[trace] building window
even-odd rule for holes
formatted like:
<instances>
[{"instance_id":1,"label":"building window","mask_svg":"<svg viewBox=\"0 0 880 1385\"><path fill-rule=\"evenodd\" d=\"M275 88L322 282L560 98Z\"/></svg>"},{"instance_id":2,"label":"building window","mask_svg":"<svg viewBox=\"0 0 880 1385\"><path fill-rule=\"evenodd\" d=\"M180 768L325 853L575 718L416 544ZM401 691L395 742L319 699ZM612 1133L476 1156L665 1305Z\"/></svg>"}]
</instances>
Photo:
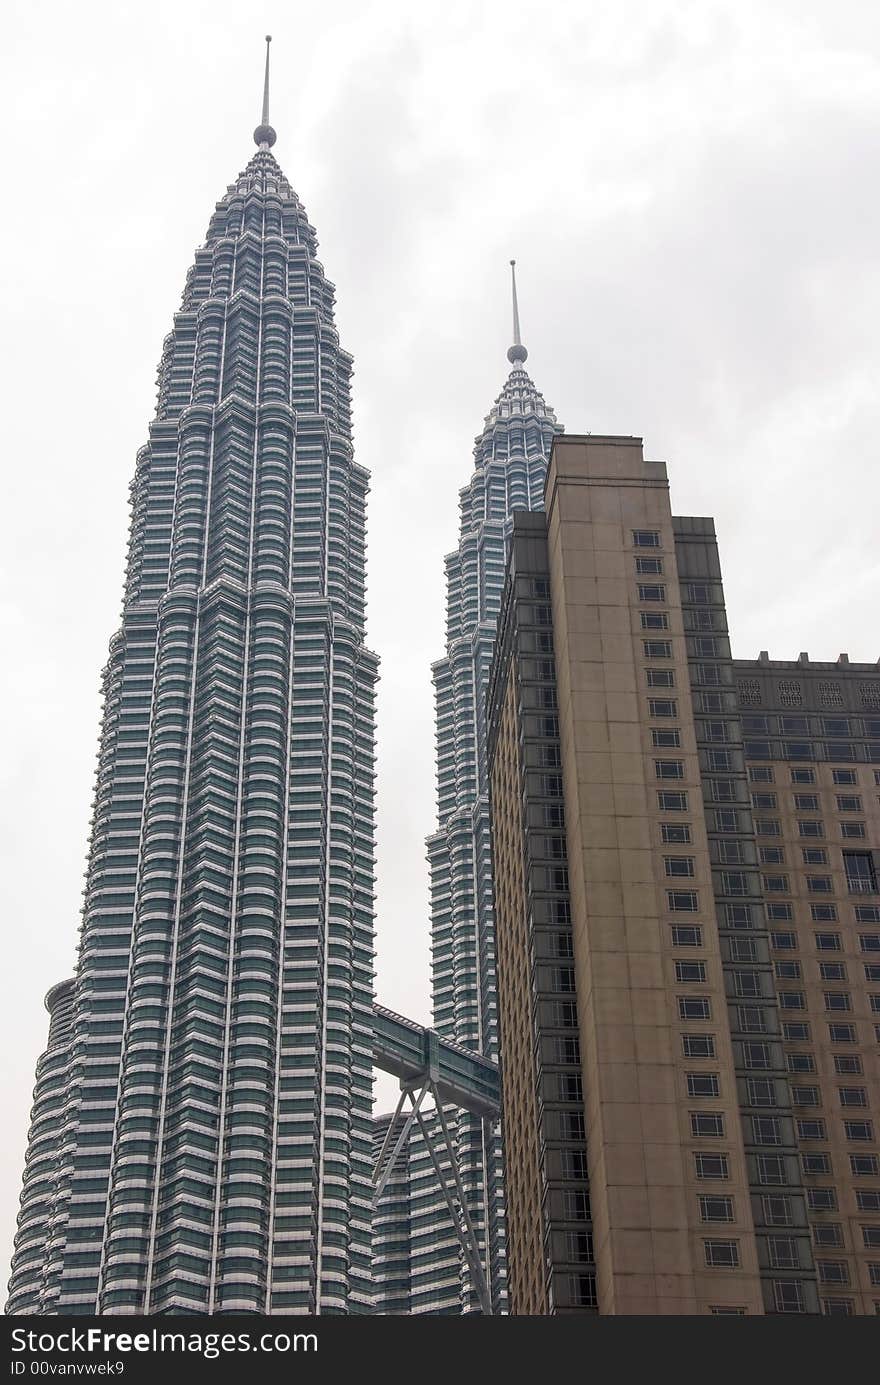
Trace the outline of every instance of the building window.
<instances>
[{"instance_id":1,"label":"building window","mask_svg":"<svg viewBox=\"0 0 880 1385\"><path fill-rule=\"evenodd\" d=\"M777 796L775 792L756 792L751 795L753 807L757 809L777 809Z\"/></svg>"},{"instance_id":2,"label":"building window","mask_svg":"<svg viewBox=\"0 0 880 1385\"><path fill-rule=\"evenodd\" d=\"M739 1265L739 1257L738 1242L733 1240L704 1240L705 1259L707 1266L714 1267L734 1268Z\"/></svg>"},{"instance_id":3,"label":"building window","mask_svg":"<svg viewBox=\"0 0 880 1385\"><path fill-rule=\"evenodd\" d=\"M832 1169L830 1155L823 1152L801 1154L801 1162L804 1176L818 1176L831 1175Z\"/></svg>"},{"instance_id":4,"label":"building window","mask_svg":"<svg viewBox=\"0 0 880 1385\"><path fill-rule=\"evenodd\" d=\"M785 931L783 932L773 932L771 935L771 945L773 949L778 951L787 950L785 951L797 950L797 940L796 933Z\"/></svg>"},{"instance_id":5,"label":"building window","mask_svg":"<svg viewBox=\"0 0 880 1385\"><path fill-rule=\"evenodd\" d=\"M562 1173L564 1178L586 1179L588 1175L587 1166L587 1156L585 1151L575 1150L561 1150Z\"/></svg>"},{"instance_id":6,"label":"building window","mask_svg":"<svg viewBox=\"0 0 880 1385\"><path fill-rule=\"evenodd\" d=\"M793 1105L802 1108L814 1108L820 1106L819 1088L812 1086L806 1086L796 1085L791 1088Z\"/></svg>"},{"instance_id":7,"label":"building window","mask_svg":"<svg viewBox=\"0 0 880 1385\"><path fill-rule=\"evenodd\" d=\"M780 865L784 864L784 847L760 847L760 860L762 865Z\"/></svg>"},{"instance_id":8,"label":"building window","mask_svg":"<svg viewBox=\"0 0 880 1385\"><path fill-rule=\"evenodd\" d=\"M591 1274L568 1275L569 1297L572 1306L594 1308L598 1306L596 1283L596 1276Z\"/></svg>"},{"instance_id":9,"label":"building window","mask_svg":"<svg viewBox=\"0 0 880 1385\"><path fill-rule=\"evenodd\" d=\"M755 913L752 905L745 903L725 903L722 907L722 916L724 926L729 929L740 930L751 930L755 925Z\"/></svg>"},{"instance_id":10,"label":"building window","mask_svg":"<svg viewBox=\"0 0 880 1385\"><path fill-rule=\"evenodd\" d=\"M813 1243L818 1247L843 1247L842 1227L836 1223L822 1223L813 1225Z\"/></svg>"},{"instance_id":11,"label":"building window","mask_svg":"<svg viewBox=\"0 0 880 1385\"><path fill-rule=\"evenodd\" d=\"M783 1025L783 1037L788 1042L807 1042L810 1038L810 1027L808 1023L804 1022L793 1023L789 1022Z\"/></svg>"},{"instance_id":12,"label":"building window","mask_svg":"<svg viewBox=\"0 0 880 1385\"><path fill-rule=\"evenodd\" d=\"M835 1073L842 1075L860 1075L863 1071L861 1057L857 1054L847 1054L845 1055L834 1055L834 1063ZM855 1028L852 1025L848 1028Z\"/></svg>"},{"instance_id":13,"label":"building window","mask_svg":"<svg viewBox=\"0 0 880 1385\"><path fill-rule=\"evenodd\" d=\"M842 1260L831 1261L827 1260L816 1260L816 1266L820 1283L845 1285L849 1283L849 1274L847 1262Z\"/></svg>"},{"instance_id":14,"label":"building window","mask_svg":"<svg viewBox=\"0 0 880 1385\"><path fill-rule=\"evenodd\" d=\"M780 1126L777 1118L773 1116L751 1116L753 1138L754 1144L765 1145L778 1145L782 1143Z\"/></svg>"},{"instance_id":15,"label":"building window","mask_svg":"<svg viewBox=\"0 0 880 1385\"><path fill-rule=\"evenodd\" d=\"M764 1194L761 1198L761 1203L764 1221L767 1225L778 1226L789 1226L793 1224L793 1218L791 1200L786 1194L774 1194L770 1195Z\"/></svg>"},{"instance_id":16,"label":"building window","mask_svg":"<svg viewBox=\"0 0 880 1385\"><path fill-rule=\"evenodd\" d=\"M813 847L802 849L804 864L811 866L827 865L827 854L824 848L818 848Z\"/></svg>"},{"instance_id":17,"label":"building window","mask_svg":"<svg viewBox=\"0 0 880 1385\"><path fill-rule=\"evenodd\" d=\"M864 1155L850 1155L849 1160L852 1175L856 1177L877 1177L880 1172L880 1160L876 1154L866 1154Z\"/></svg>"},{"instance_id":18,"label":"building window","mask_svg":"<svg viewBox=\"0 0 880 1385\"><path fill-rule=\"evenodd\" d=\"M658 791L658 806L661 811L688 811L688 802L687 793L682 791L670 791Z\"/></svg>"},{"instance_id":19,"label":"building window","mask_svg":"<svg viewBox=\"0 0 880 1385\"><path fill-rule=\"evenodd\" d=\"M643 612L640 612L640 627L642 630L655 631L665 631L669 630L669 616L664 612Z\"/></svg>"},{"instance_id":20,"label":"building window","mask_svg":"<svg viewBox=\"0 0 880 1385\"><path fill-rule=\"evenodd\" d=\"M719 1077L717 1073L687 1073L687 1093L689 1098L716 1098L720 1095Z\"/></svg>"},{"instance_id":21,"label":"building window","mask_svg":"<svg viewBox=\"0 0 880 1385\"><path fill-rule=\"evenodd\" d=\"M819 967L820 978L824 981L846 981L847 977L846 968L846 964L839 962L820 962Z\"/></svg>"},{"instance_id":22,"label":"building window","mask_svg":"<svg viewBox=\"0 0 880 1385\"><path fill-rule=\"evenodd\" d=\"M832 780L835 785L855 785L857 782L856 770L837 768L832 770Z\"/></svg>"},{"instance_id":23,"label":"building window","mask_svg":"<svg viewBox=\"0 0 880 1385\"><path fill-rule=\"evenodd\" d=\"M796 1269L800 1267L796 1240L792 1237L786 1236L772 1236L767 1238L767 1247L770 1266L775 1269Z\"/></svg>"},{"instance_id":24,"label":"building window","mask_svg":"<svg viewBox=\"0 0 880 1385\"><path fill-rule=\"evenodd\" d=\"M831 1187L807 1188L807 1201L810 1211L820 1212L833 1211L837 1210L837 1199L835 1189Z\"/></svg>"},{"instance_id":25,"label":"building window","mask_svg":"<svg viewBox=\"0 0 880 1385\"><path fill-rule=\"evenodd\" d=\"M666 856L664 860L665 873L667 877L684 878L693 878L695 873L694 858L686 857L672 857Z\"/></svg>"},{"instance_id":26,"label":"building window","mask_svg":"<svg viewBox=\"0 0 880 1385\"><path fill-rule=\"evenodd\" d=\"M757 997L761 995L761 983L760 974L755 971L738 968L734 973L734 979L735 991L737 995L746 998ZM776 966L790 966L799 969L799 963L780 963Z\"/></svg>"},{"instance_id":27,"label":"building window","mask_svg":"<svg viewBox=\"0 0 880 1385\"><path fill-rule=\"evenodd\" d=\"M819 923L837 921L837 909L835 904L831 903L824 903L820 904L812 903L810 907L812 921Z\"/></svg>"},{"instance_id":28,"label":"building window","mask_svg":"<svg viewBox=\"0 0 880 1385\"><path fill-rule=\"evenodd\" d=\"M671 642L662 640L643 640L644 657L652 659L672 659L672 649Z\"/></svg>"},{"instance_id":29,"label":"building window","mask_svg":"<svg viewBox=\"0 0 880 1385\"><path fill-rule=\"evenodd\" d=\"M673 912L698 912L698 897L696 891L667 891L667 908Z\"/></svg>"},{"instance_id":30,"label":"building window","mask_svg":"<svg viewBox=\"0 0 880 1385\"><path fill-rule=\"evenodd\" d=\"M639 601L650 602L665 602L666 598L666 589L664 584L642 584L641 582L638 586L638 597Z\"/></svg>"},{"instance_id":31,"label":"building window","mask_svg":"<svg viewBox=\"0 0 880 1385\"><path fill-rule=\"evenodd\" d=\"M787 1065L790 1072L796 1073L815 1072L815 1060L813 1054L809 1053L793 1053L787 1055Z\"/></svg>"},{"instance_id":32,"label":"building window","mask_svg":"<svg viewBox=\"0 0 880 1385\"><path fill-rule=\"evenodd\" d=\"M666 844L675 843L688 844L691 840L691 834L690 823L662 823L661 828L661 840Z\"/></svg>"},{"instance_id":33,"label":"building window","mask_svg":"<svg viewBox=\"0 0 880 1385\"><path fill-rule=\"evenodd\" d=\"M655 776L659 779L684 779L684 769L683 762L679 760L654 760L655 772Z\"/></svg>"},{"instance_id":34,"label":"building window","mask_svg":"<svg viewBox=\"0 0 880 1385\"><path fill-rule=\"evenodd\" d=\"M647 686L651 688L671 688L675 686L674 677L674 671L671 669L656 669L650 668L645 670Z\"/></svg>"},{"instance_id":35,"label":"building window","mask_svg":"<svg viewBox=\"0 0 880 1385\"><path fill-rule=\"evenodd\" d=\"M819 800L817 795L811 794L794 794L794 805L796 810L800 811L815 812L819 812Z\"/></svg>"},{"instance_id":36,"label":"building window","mask_svg":"<svg viewBox=\"0 0 880 1385\"><path fill-rule=\"evenodd\" d=\"M765 874L763 877L763 887L766 892L786 893L790 893L789 884L789 877L785 874Z\"/></svg>"},{"instance_id":37,"label":"building window","mask_svg":"<svg viewBox=\"0 0 880 1385\"><path fill-rule=\"evenodd\" d=\"M793 767L790 771L790 776L792 784L810 784L815 783L815 771L809 767ZM791 758L790 752L791 748L789 745L789 758Z\"/></svg>"},{"instance_id":38,"label":"building window","mask_svg":"<svg viewBox=\"0 0 880 1385\"><path fill-rule=\"evenodd\" d=\"M700 1198L700 1222L733 1222L737 1219L733 1214L733 1198L711 1197L706 1196Z\"/></svg>"},{"instance_id":39,"label":"building window","mask_svg":"<svg viewBox=\"0 0 880 1385\"><path fill-rule=\"evenodd\" d=\"M790 991L780 991L779 998L780 1009L785 1010L802 1010L806 1008L806 1001L804 992L797 990Z\"/></svg>"},{"instance_id":40,"label":"building window","mask_svg":"<svg viewBox=\"0 0 880 1385\"><path fill-rule=\"evenodd\" d=\"M832 881L830 876L819 876L807 875L806 881L808 892L815 894L818 893L831 893L833 888Z\"/></svg>"},{"instance_id":41,"label":"building window","mask_svg":"<svg viewBox=\"0 0 880 1385\"><path fill-rule=\"evenodd\" d=\"M773 1280L774 1303L776 1312L780 1314L797 1313L801 1314L806 1312L802 1286L800 1280Z\"/></svg>"},{"instance_id":42,"label":"building window","mask_svg":"<svg viewBox=\"0 0 880 1385\"><path fill-rule=\"evenodd\" d=\"M757 1155L756 1160L758 1182L763 1185L783 1185L787 1183L785 1160L782 1156L774 1155Z\"/></svg>"},{"instance_id":43,"label":"building window","mask_svg":"<svg viewBox=\"0 0 880 1385\"><path fill-rule=\"evenodd\" d=\"M825 991L823 994L825 1007L826 1011L830 1011L847 1012L851 1010L851 998L849 992L837 991Z\"/></svg>"},{"instance_id":44,"label":"building window","mask_svg":"<svg viewBox=\"0 0 880 1385\"><path fill-rule=\"evenodd\" d=\"M655 548L660 547L660 538L659 531L639 530L632 530L632 542L635 547L650 548Z\"/></svg>"},{"instance_id":45,"label":"building window","mask_svg":"<svg viewBox=\"0 0 880 1385\"><path fill-rule=\"evenodd\" d=\"M868 1120L859 1121L853 1120L847 1120L843 1121L846 1140L857 1142L873 1142L873 1123Z\"/></svg>"},{"instance_id":46,"label":"building window","mask_svg":"<svg viewBox=\"0 0 880 1385\"><path fill-rule=\"evenodd\" d=\"M572 1190L566 1190L563 1194L563 1202L565 1220L583 1221L590 1219L590 1208L589 1195L586 1191Z\"/></svg>"},{"instance_id":47,"label":"building window","mask_svg":"<svg viewBox=\"0 0 880 1385\"><path fill-rule=\"evenodd\" d=\"M672 941L673 947L702 947L702 929L700 925L686 926L677 925L671 928Z\"/></svg>"},{"instance_id":48,"label":"building window","mask_svg":"<svg viewBox=\"0 0 880 1385\"><path fill-rule=\"evenodd\" d=\"M802 973L801 964L797 961L777 961L774 968L776 977L783 980L800 980Z\"/></svg>"},{"instance_id":49,"label":"building window","mask_svg":"<svg viewBox=\"0 0 880 1385\"><path fill-rule=\"evenodd\" d=\"M865 837L865 823L840 823L840 836L848 839Z\"/></svg>"},{"instance_id":50,"label":"building window","mask_svg":"<svg viewBox=\"0 0 880 1385\"><path fill-rule=\"evenodd\" d=\"M865 851L846 851L842 852L848 890L852 893L867 893L872 894L877 892L877 876L873 860L872 853Z\"/></svg>"},{"instance_id":51,"label":"building window","mask_svg":"<svg viewBox=\"0 0 880 1385\"><path fill-rule=\"evenodd\" d=\"M694 1157L696 1177L699 1180L709 1180L718 1181L728 1179L729 1175L728 1156L724 1154L694 1153Z\"/></svg>"},{"instance_id":52,"label":"building window","mask_svg":"<svg viewBox=\"0 0 880 1385\"><path fill-rule=\"evenodd\" d=\"M736 1027L743 1033L761 1033L766 1032L767 1026L765 1008L755 1005L753 1006L738 1006L736 1011L737 1019Z\"/></svg>"},{"instance_id":53,"label":"building window","mask_svg":"<svg viewBox=\"0 0 880 1385\"><path fill-rule=\"evenodd\" d=\"M862 798L858 795L836 795L837 812L862 812Z\"/></svg>"},{"instance_id":54,"label":"building window","mask_svg":"<svg viewBox=\"0 0 880 1385\"><path fill-rule=\"evenodd\" d=\"M703 983L707 981L706 963L702 961L686 961L676 960L675 965L675 973L676 981L690 983Z\"/></svg>"},{"instance_id":55,"label":"building window","mask_svg":"<svg viewBox=\"0 0 880 1385\"><path fill-rule=\"evenodd\" d=\"M644 557L638 556L635 561L636 567L636 573L639 575L662 575L663 570L662 559L658 557Z\"/></svg>"},{"instance_id":56,"label":"building window","mask_svg":"<svg viewBox=\"0 0 880 1385\"><path fill-rule=\"evenodd\" d=\"M820 820L800 820L798 824L799 837L816 839L824 837L824 823Z\"/></svg>"},{"instance_id":57,"label":"building window","mask_svg":"<svg viewBox=\"0 0 880 1385\"><path fill-rule=\"evenodd\" d=\"M819 951L841 951L842 947L840 935L836 933L816 933L814 937L816 949Z\"/></svg>"},{"instance_id":58,"label":"building window","mask_svg":"<svg viewBox=\"0 0 880 1385\"><path fill-rule=\"evenodd\" d=\"M648 699L649 715L653 718L673 718L677 717L677 702L673 699Z\"/></svg>"},{"instance_id":59,"label":"building window","mask_svg":"<svg viewBox=\"0 0 880 1385\"><path fill-rule=\"evenodd\" d=\"M587 1231L566 1232L567 1260L574 1262L590 1262L594 1259L593 1250L593 1242L591 1233Z\"/></svg>"},{"instance_id":60,"label":"building window","mask_svg":"<svg viewBox=\"0 0 880 1385\"><path fill-rule=\"evenodd\" d=\"M728 940L729 955L731 960L737 962L758 962L757 944L753 938L733 938Z\"/></svg>"},{"instance_id":61,"label":"building window","mask_svg":"<svg viewBox=\"0 0 880 1385\"><path fill-rule=\"evenodd\" d=\"M767 1044L758 1042L743 1042L742 1046L743 1056L743 1064L746 1068L767 1070L771 1067L771 1053Z\"/></svg>"},{"instance_id":62,"label":"building window","mask_svg":"<svg viewBox=\"0 0 880 1385\"><path fill-rule=\"evenodd\" d=\"M799 1141L824 1141L826 1137L824 1120L817 1118L813 1119L798 1119L796 1123Z\"/></svg>"},{"instance_id":63,"label":"building window","mask_svg":"<svg viewBox=\"0 0 880 1385\"><path fill-rule=\"evenodd\" d=\"M679 996L678 1001L679 1018L684 1021L707 1020L711 1018L710 1005L708 998Z\"/></svg>"},{"instance_id":64,"label":"building window","mask_svg":"<svg viewBox=\"0 0 880 1385\"><path fill-rule=\"evenodd\" d=\"M720 877L720 888L722 894L733 896L744 896L750 893L749 884L751 877L745 872L722 871Z\"/></svg>"},{"instance_id":65,"label":"building window","mask_svg":"<svg viewBox=\"0 0 880 1385\"><path fill-rule=\"evenodd\" d=\"M750 1078L746 1080L747 1096L747 1105L761 1107L774 1107L776 1103L775 1085L771 1078Z\"/></svg>"},{"instance_id":66,"label":"building window","mask_svg":"<svg viewBox=\"0 0 880 1385\"><path fill-rule=\"evenodd\" d=\"M683 1053L685 1057L694 1058L715 1058L715 1047L714 1036L702 1034L684 1034L682 1038Z\"/></svg>"},{"instance_id":67,"label":"building window","mask_svg":"<svg viewBox=\"0 0 880 1385\"><path fill-rule=\"evenodd\" d=\"M844 1043L853 1043L857 1042L857 1035L855 1026L851 1024L846 1024L830 1023L828 1027L830 1041L835 1044Z\"/></svg>"},{"instance_id":68,"label":"building window","mask_svg":"<svg viewBox=\"0 0 880 1385\"><path fill-rule=\"evenodd\" d=\"M780 722L781 730L784 735L801 735L808 734L810 730L810 722L808 717L799 715L797 716L787 715L780 718Z\"/></svg>"},{"instance_id":69,"label":"building window","mask_svg":"<svg viewBox=\"0 0 880 1385\"><path fill-rule=\"evenodd\" d=\"M724 1134L724 1125L723 1114L707 1112L692 1112L690 1115L692 1136L696 1138L722 1138Z\"/></svg>"}]
</instances>

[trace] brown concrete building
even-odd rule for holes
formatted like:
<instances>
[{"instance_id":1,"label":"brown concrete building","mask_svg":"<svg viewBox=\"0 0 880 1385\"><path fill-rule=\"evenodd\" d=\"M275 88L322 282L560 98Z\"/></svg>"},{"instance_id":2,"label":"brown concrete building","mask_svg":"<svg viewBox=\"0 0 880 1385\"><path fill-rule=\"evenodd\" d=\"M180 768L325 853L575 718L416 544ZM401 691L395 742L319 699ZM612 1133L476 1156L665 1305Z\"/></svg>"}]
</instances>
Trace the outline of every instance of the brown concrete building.
<instances>
[{"instance_id":1,"label":"brown concrete building","mask_svg":"<svg viewBox=\"0 0 880 1385\"><path fill-rule=\"evenodd\" d=\"M516 515L490 695L490 756L511 1312L670 1314L880 1312L880 1174L876 1133L880 1023L880 668L874 665L732 661L712 521L672 516L664 464L644 461L640 439L557 437L547 477L546 513Z\"/></svg>"}]
</instances>

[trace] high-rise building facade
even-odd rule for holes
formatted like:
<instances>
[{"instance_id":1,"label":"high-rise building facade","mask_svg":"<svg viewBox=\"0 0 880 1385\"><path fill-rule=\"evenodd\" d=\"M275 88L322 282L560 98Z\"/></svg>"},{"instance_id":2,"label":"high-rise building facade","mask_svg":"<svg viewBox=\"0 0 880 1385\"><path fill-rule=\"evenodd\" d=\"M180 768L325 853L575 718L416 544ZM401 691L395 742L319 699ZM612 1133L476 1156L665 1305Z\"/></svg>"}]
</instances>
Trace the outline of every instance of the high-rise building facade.
<instances>
[{"instance_id":1,"label":"high-rise building facade","mask_svg":"<svg viewBox=\"0 0 880 1385\"><path fill-rule=\"evenodd\" d=\"M517 516L490 694L490 762L503 1115L507 1160L509 1306L514 1313L880 1313L880 1158L877 1125L880 1041L880 665L732 659L713 521L672 517L664 465L644 460L638 438L556 439L547 478L546 515Z\"/></svg>"},{"instance_id":2,"label":"high-rise building facade","mask_svg":"<svg viewBox=\"0 0 880 1385\"><path fill-rule=\"evenodd\" d=\"M84 910L75 979L49 994L53 1030L40 1067L8 1306L13 1313L364 1312L371 1307L374 687L378 662L364 644L366 472L352 458L349 357L338 342L333 289L319 261L314 228L273 155L266 99L255 155L216 206L161 356L157 412L136 465L122 623L110 646Z\"/></svg>"},{"instance_id":3,"label":"high-rise building facade","mask_svg":"<svg viewBox=\"0 0 880 1385\"><path fill-rule=\"evenodd\" d=\"M433 1023L439 1035L493 1059L497 1058L493 902L486 765L485 696L504 579L505 553L514 511L541 506L551 443L560 426L526 371L527 349L522 345L514 280L514 341L507 354L512 369L475 442L473 475L460 494L460 532L458 548L446 558L446 653L433 667L436 713L438 826L427 842L430 878ZM495 1311L504 1308L505 1246L502 1158L498 1126L463 1112L453 1114L462 1179L471 1217L482 1242ZM477 1292L463 1258L459 1275L445 1274L445 1288L433 1298L432 1312L480 1312ZM446 1206L439 1196L423 1213L423 1226L447 1235L449 1223Z\"/></svg>"}]
</instances>

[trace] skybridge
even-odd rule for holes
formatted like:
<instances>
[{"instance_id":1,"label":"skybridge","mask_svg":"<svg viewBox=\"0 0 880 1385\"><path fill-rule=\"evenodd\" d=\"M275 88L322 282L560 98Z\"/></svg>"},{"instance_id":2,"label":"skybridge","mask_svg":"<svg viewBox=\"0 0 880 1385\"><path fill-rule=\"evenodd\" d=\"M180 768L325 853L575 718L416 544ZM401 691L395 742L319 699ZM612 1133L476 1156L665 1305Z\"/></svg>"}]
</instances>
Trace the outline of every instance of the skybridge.
<instances>
[{"instance_id":1,"label":"skybridge","mask_svg":"<svg viewBox=\"0 0 880 1385\"><path fill-rule=\"evenodd\" d=\"M418 1024L382 1006L374 1005L373 1058L376 1067L397 1077L401 1086L400 1100L389 1124L374 1170L374 1205L378 1202L414 1124L418 1123L453 1221L455 1229L478 1291L484 1314L491 1315L492 1309L486 1274L462 1185L455 1145L451 1137L444 1106L460 1108L489 1122L500 1116L500 1079L497 1064L440 1036L434 1030ZM433 1130L422 1114L422 1103L427 1096L432 1098L440 1131ZM451 1163L452 1187L442 1169L440 1154L443 1148Z\"/></svg>"}]
</instances>

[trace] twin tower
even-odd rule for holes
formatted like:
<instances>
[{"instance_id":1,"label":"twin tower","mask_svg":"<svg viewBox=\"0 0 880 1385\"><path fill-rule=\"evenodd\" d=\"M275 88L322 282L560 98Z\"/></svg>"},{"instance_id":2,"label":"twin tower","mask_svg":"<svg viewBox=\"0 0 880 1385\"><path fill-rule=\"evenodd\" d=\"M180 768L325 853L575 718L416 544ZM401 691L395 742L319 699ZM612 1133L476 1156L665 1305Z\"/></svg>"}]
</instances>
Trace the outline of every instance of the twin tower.
<instances>
[{"instance_id":1,"label":"twin tower","mask_svg":"<svg viewBox=\"0 0 880 1385\"><path fill-rule=\"evenodd\" d=\"M272 152L267 90L254 156L217 205L162 350L157 409L135 467L122 623L110 644L77 975L49 992L50 1037L39 1063L8 1309L9 1313L364 1313L389 1310L381 1290L383 1253L373 1245L374 705L377 659L364 643L366 473L352 457L350 363L334 325L334 291L319 261L314 230ZM435 1028L442 1039L497 1057L484 703L512 509L540 507L555 418L525 372L517 323L509 376L476 444L474 473L461 498L461 542L447 562L448 646L436 669L439 827L429 840ZM452 1118L465 1200L498 1308L504 1303L504 1209L498 1124L465 1114ZM405 1294L395 1311L468 1311L478 1308L473 1277L453 1235L444 1268L425 1260L421 1304ZM450 1213L437 1185L419 1215L435 1247L451 1232Z\"/></svg>"}]
</instances>

